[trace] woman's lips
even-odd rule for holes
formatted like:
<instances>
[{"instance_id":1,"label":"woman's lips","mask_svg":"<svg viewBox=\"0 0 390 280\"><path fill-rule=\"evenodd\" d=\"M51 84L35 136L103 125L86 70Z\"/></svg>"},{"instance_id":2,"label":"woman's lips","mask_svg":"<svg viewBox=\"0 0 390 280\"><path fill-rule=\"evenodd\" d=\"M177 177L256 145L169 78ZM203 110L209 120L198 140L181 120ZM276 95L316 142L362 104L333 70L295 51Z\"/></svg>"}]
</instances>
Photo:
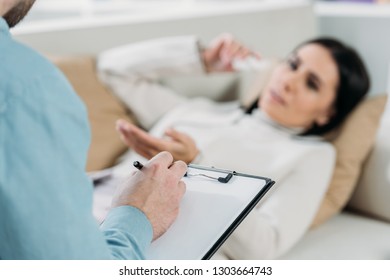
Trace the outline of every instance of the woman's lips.
<instances>
[{"instance_id":1,"label":"woman's lips","mask_svg":"<svg viewBox=\"0 0 390 280\"><path fill-rule=\"evenodd\" d=\"M270 95L269 95L272 101L273 101L284 106L286 105L286 103L284 99L276 92L278 91L270 90Z\"/></svg>"}]
</instances>

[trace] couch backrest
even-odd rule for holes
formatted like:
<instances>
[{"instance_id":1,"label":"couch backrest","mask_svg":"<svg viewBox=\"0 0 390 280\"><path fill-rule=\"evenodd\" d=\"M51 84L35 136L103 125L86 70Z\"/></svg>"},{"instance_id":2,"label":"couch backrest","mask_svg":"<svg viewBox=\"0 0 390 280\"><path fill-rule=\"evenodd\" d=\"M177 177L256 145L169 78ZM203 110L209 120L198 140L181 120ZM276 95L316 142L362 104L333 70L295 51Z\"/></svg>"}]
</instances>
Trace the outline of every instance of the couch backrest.
<instances>
[{"instance_id":1,"label":"couch backrest","mask_svg":"<svg viewBox=\"0 0 390 280\"><path fill-rule=\"evenodd\" d=\"M365 163L362 174L355 192L350 201L348 206L352 209L390 222L390 150L390 100L388 100L387 107L382 119L376 139L375 145L368 159Z\"/></svg>"}]
</instances>

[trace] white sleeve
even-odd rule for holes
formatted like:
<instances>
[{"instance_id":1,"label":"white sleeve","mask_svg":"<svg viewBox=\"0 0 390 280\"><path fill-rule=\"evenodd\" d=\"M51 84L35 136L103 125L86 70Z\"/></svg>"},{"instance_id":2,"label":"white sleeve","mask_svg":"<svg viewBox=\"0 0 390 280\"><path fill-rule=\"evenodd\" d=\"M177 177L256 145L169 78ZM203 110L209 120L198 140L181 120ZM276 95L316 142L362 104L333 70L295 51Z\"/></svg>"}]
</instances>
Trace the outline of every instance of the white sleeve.
<instances>
[{"instance_id":1,"label":"white sleeve","mask_svg":"<svg viewBox=\"0 0 390 280\"><path fill-rule=\"evenodd\" d=\"M182 102L185 98L170 88L166 87L159 83L160 79L167 76L203 73L204 71L199 51L197 38L193 36L182 36L157 39L126 45L105 51L98 56L97 66L100 78L135 115L140 123L144 128L149 129L161 116L174 107Z\"/></svg>"},{"instance_id":2,"label":"white sleeve","mask_svg":"<svg viewBox=\"0 0 390 280\"><path fill-rule=\"evenodd\" d=\"M290 249L304 234L309 228L327 189L333 170L335 158L335 153L333 147L326 145L322 148L304 156L293 171L281 181L276 183L273 190L269 192L262 202L252 211L221 248L221 252L229 258L236 259L274 259L280 257Z\"/></svg>"}]
</instances>

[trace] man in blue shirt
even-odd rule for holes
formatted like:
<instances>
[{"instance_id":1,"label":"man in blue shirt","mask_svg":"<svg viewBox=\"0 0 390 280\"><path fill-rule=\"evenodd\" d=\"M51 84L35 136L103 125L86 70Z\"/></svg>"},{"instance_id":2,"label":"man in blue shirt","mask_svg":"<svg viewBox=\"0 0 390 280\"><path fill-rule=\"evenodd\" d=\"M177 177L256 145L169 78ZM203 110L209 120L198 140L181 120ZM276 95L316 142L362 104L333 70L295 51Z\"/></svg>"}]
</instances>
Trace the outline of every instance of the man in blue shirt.
<instances>
[{"instance_id":1,"label":"man in blue shirt","mask_svg":"<svg viewBox=\"0 0 390 280\"><path fill-rule=\"evenodd\" d=\"M180 201L185 191L185 184L180 180L186 171L186 165L182 162L174 162L171 154L164 152L156 156L119 187L112 204L113 208L99 229L92 215L92 186L84 171L90 135L85 107L61 73L50 63L34 51L12 39L9 30L21 20L33 4L35 0L0 0L0 255L0 259L143 259L144 253L151 240L159 237L170 226L177 215Z\"/></svg>"}]
</instances>

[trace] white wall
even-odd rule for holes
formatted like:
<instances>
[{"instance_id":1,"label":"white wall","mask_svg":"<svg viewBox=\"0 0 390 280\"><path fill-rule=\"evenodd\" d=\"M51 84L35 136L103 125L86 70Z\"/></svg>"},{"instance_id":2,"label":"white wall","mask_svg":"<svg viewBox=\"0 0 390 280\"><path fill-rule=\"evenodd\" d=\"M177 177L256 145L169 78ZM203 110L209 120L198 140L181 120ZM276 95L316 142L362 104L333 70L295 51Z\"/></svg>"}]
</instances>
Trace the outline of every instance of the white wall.
<instances>
[{"instance_id":1,"label":"white wall","mask_svg":"<svg viewBox=\"0 0 390 280\"><path fill-rule=\"evenodd\" d=\"M390 6L356 5L334 6L327 4L320 7L317 11L319 34L324 35L333 36L340 39L356 48L363 58L367 66L370 73L372 84L370 92L373 95L382 94L387 92L388 84L388 70L390 59Z\"/></svg>"},{"instance_id":2,"label":"white wall","mask_svg":"<svg viewBox=\"0 0 390 280\"><path fill-rule=\"evenodd\" d=\"M71 22L49 27L34 27L25 25L13 31L17 39L35 48L41 52L51 54L95 54L110 47L145 39L156 37L186 34L197 34L205 43L221 32L228 31L232 33L243 42L262 52L263 56L284 56L299 43L316 35L316 23L310 1L278 1L269 4L270 1L264 1L265 5L259 4L245 8L244 1L239 9L227 9L228 5L224 3L218 12L212 12L208 10L186 15L177 14L171 17L137 18L128 17L114 20L96 19L88 22L82 21L76 24Z\"/></svg>"}]
</instances>

